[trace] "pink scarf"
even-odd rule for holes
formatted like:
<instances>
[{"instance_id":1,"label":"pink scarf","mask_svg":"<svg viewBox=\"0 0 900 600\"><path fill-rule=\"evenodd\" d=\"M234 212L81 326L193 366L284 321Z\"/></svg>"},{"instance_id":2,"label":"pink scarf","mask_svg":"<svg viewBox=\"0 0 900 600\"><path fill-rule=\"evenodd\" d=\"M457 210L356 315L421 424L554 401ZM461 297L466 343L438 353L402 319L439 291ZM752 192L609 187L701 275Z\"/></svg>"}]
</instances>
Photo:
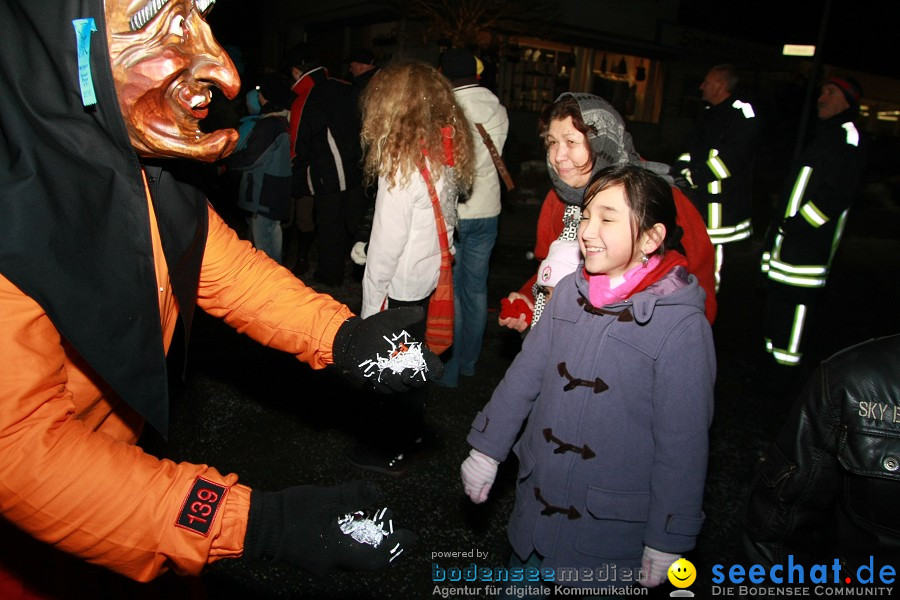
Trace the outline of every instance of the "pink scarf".
<instances>
[{"instance_id":1,"label":"pink scarf","mask_svg":"<svg viewBox=\"0 0 900 600\"><path fill-rule=\"evenodd\" d=\"M596 307L602 307L628 298L635 289L639 285L646 275L654 271L661 261L659 255L654 254L645 265L639 265L632 268L622 276L612 281L608 276L602 274L592 275L584 271L589 284L589 298L592 305Z\"/></svg>"}]
</instances>

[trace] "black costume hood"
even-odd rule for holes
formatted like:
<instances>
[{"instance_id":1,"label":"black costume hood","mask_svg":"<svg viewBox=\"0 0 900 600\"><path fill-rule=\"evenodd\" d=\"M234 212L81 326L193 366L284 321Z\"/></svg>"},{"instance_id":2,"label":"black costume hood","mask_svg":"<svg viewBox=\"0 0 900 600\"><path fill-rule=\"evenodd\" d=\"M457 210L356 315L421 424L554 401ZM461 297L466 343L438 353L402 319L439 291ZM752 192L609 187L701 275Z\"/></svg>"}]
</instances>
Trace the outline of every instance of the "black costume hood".
<instances>
[{"instance_id":1,"label":"black costume hood","mask_svg":"<svg viewBox=\"0 0 900 600\"><path fill-rule=\"evenodd\" d=\"M131 146L117 100L108 53L102 0L58 0L51 4L34 0L1 0L0 5L0 38L8 50L0 54L0 213L0 272L45 310L58 330L111 389L164 435L167 430L168 413L167 379L147 203L139 159ZM169 170L147 164L146 169L172 283L182 316L188 326L192 315L207 227L205 200L197 190L177 181ZM83 18L87 26L79 43L74 22ZM86 106L82 91L95 93L96 103ZM79 48L83 65L79 73Z\"/></svg>"}]
</instances>

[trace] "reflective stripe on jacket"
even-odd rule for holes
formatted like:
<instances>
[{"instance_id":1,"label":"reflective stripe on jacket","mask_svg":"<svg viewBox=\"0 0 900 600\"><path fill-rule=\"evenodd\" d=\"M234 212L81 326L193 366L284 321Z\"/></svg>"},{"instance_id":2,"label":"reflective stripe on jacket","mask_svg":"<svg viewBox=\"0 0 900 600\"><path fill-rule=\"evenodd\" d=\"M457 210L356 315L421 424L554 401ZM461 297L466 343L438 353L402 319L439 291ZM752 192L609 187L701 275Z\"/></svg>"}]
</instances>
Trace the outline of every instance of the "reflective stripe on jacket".
<instances>
[{"instance_id":1,"label":"reflective stripe on jacket","mask_svg":"<svg viewBox=\"0 0 900 600\"><path fill-rule=\"evenodd\" d=\"M810 145L801 155L790 188L782 222L770 248L763 253L761 268L768 278L785 285L808 288L825 287L833 260L839 246L857 187L863 160L858 130L845 112L819 123L817 134Z\"/></svg>"}]
</instances>

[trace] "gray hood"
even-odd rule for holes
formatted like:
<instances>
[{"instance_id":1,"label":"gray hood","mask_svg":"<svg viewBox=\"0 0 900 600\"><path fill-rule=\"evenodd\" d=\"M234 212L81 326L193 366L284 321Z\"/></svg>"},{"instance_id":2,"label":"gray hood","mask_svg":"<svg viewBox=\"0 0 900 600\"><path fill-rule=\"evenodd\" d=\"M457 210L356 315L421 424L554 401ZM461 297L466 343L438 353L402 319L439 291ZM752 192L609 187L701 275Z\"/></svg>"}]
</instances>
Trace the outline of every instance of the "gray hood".
<instances>
[{"instance_id":1,"label":"gray hood","mask_svg":"<svg viewBox=\"0 0 900 600\"><path fill-rule=\"evenodd\" d=\"M673 179L669 176L670 166L663 163L642 160L634 146L631 135L626 130L625 122L619 113L604 99L591 94L566 92L557 97L556 102L567 96L575 98L580 108L583 120L593 130L588 135L588 141L595 159L591 175L608 166L622 164L637 164L662 176L672 185ZM550 164L548 157L547 162L549 174L557 195L565 204L582 206L584 188L575 188L563 182Z\"/></svg>"}]
</instances>

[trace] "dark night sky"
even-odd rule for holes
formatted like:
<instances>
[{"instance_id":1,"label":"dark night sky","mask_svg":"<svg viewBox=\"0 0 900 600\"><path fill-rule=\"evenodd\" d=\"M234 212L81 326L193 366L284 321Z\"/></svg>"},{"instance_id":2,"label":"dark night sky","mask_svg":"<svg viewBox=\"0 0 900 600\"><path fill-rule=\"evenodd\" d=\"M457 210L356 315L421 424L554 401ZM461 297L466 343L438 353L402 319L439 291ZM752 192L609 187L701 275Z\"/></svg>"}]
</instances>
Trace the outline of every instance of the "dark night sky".
<instances>
[{"instance_id":1,"label":"dark night sky","mask_svg":"<svg viewBox=\"0 0 900 600\"><path fill-rule=\"evenodd\" d=\"M784 43L816 44L826 0L746 0L741 2L730 0L681 0L680 20L683 25L753 41L779 46ZM831 0L823 47L824 63L892 77L900 75L893 40L897 36L899 3L895 0Z\"/></svg>"},{"instance_id":2,"label":"dark night sky","mask_svg":"<svg viewBox=\"0 0 900 600\"><path fill-rule=\"evenodd\" d=\"M718 34L780 47L784 43L816 44L821 18L828 0L682 0L679 17L680 24ZM896 37L899 24L897 17L898 0L831 0L823 52L825 64L895 77L900 76L892 41ZM267 0L220 0L210 18L217 35L224 44L262 35L260 15Z\"/></svg>"}]
</instances>

